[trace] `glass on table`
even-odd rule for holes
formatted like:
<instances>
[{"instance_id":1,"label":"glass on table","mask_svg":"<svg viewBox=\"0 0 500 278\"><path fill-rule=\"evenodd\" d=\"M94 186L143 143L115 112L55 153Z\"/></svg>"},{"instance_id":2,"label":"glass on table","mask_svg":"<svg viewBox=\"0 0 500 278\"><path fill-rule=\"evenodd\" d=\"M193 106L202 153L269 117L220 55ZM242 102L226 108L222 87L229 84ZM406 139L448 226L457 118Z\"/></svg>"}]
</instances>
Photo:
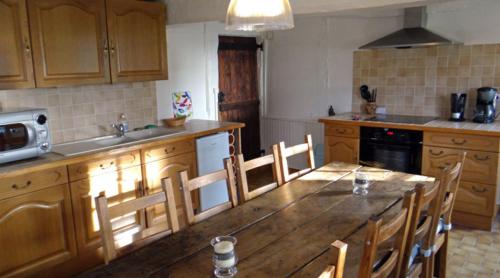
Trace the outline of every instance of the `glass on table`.
<instances>
[{"instance_id":1,"label":"glass on table","mask_svg":"<svg viewBox=\"0 0 500 278\"><path fill-rule=\"evenodd\" d=\"M217 277L233 277L236 275L237 271L236 265L237 261L237 257L235 251L235 246L237 242L237 238L230 236L219 236L211 239L211 244L214 249L213 261L215 269L213 274Z\"/></svg>"},{"instance_id":2,"label":"glass on table","mask_svg":"<svg viewBox=\"0 0 500 278\"><path fill-rule=\"evenodd\" d=\"M359 171L355 171L354 173L353 186L353 194L358 195L364 196L368 194L368 188L370 184L369 176L369 172Z\"/></svg>"}]
</instances>

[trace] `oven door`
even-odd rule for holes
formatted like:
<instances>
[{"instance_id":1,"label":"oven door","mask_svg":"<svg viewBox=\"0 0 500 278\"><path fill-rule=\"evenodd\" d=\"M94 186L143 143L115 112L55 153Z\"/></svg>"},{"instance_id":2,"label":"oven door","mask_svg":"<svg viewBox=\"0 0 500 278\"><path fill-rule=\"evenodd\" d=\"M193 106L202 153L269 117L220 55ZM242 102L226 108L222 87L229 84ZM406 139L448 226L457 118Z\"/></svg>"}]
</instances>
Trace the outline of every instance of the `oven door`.
<instances>
[{"instance_id":1,"label":"oven door","mask_svg":"<svg viewBox=\"0 0 500 278\"><path fill-rule=\"evenodd\" d=\"M0 152L6 152L18 150L32 147L33 143L35 141L33 129L30 124L21 122L22 123L12 123L0 125Z\"/></svg>"},{"instance_id":2,"label":"oven door","mask_svg":"<svg viewBox=\"0 0 500 278\"><path fill-rule=\"evenodd\" d=\"M360 164L367 166L415 174L421 174L421 162L422 146L419 144L403 145L374 142L367 140L362 140L360 148Z\"/></svg>"}]
</instances>

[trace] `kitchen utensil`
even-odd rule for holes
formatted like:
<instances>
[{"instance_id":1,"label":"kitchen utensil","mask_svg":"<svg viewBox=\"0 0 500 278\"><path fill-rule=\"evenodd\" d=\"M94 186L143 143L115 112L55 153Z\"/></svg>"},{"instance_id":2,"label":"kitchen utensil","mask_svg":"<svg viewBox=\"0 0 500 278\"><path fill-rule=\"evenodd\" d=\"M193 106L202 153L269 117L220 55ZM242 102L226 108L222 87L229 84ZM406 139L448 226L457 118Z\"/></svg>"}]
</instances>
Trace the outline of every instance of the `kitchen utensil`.
<instances>
[{"instance_id":1,"label":"kitchen utensil","mask_svg":"<svg viewBox=\"0 0 500 278\"><path fill-rule=\"evenodd\" d=\"M369 93L369 89L367 85L362 85L360 88L361 97L367 101L369 101L369 100L371 96L370 91Z\"/></svg>"},{"instance_id":2,"label":"kitchen utensil","mask_svg":"<svg viewBox=\"0 0 500 278\"><path fill-rule=\"evenodd\" d=\"M498 99L497 96L497 89L489 87L485 87L477 89L477 98L475 114L473 120L474 122L481 123L491 123L495 121L496 117L496 104Z\"/></svg>"},{"instance_id":3,"label":"kitchen utensil","mask_svg":"<svg viewBox=\"0 0 500 278\"><path fill-rule=\"evenodd\" d=\"M465 112L466 101L467 95L464 93L453 93L450 100L451 102L451 116L449 120L452 121L460 122L465 120L465 116L464 118Z\"/></svg>"}]
</instances>

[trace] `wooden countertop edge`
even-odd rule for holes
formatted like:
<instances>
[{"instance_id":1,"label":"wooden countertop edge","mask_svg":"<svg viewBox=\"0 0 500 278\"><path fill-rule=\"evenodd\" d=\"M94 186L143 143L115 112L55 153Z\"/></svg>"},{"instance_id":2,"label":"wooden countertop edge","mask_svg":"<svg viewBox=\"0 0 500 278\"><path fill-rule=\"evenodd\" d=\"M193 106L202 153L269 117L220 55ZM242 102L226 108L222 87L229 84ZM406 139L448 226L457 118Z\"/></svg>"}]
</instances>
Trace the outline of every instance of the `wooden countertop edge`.
<instances>
[{"instance_id":1,"label":"wooden countertop edge","mask_svg":"<svg viewBox=\"0 0 500 278\"><path fill-rule=\"evenodd\" d=\"M58 158L52 161L49 160L45 161L37 161L36 159L32 161L25 161L26 165L22 165L23 161L19 162L14 162L9 165L0 166L0 170L6 172L0 172L0 179L22 175L28 173L50 169L82 162L94 159L100 159L129 152L145 149L176 142L208 135L223 131L226 131L234 129L242 128L246 125L242 123L231 123L225 122L225 126L213 128L208 128L202 131L190 132L169 137L146 142L135 145L123 147L118 147L113 149L74 156L70 157L58 156ZM13 168L12 171L8 171L9 168ZM3 167L8 168L6 169L1 169ZM36 165L29 165L32 163ZM20 169L14 169L18 167Z\"/></svg>"},{"instance_id":2,"label":"wooden countertop edge","mask_svg":"<svg viewBox=\"0 0 500 278\"><path fill-rule=\"evenodd\" d=\"M496 131L492 131L478 130L463 128L456 128L436 127L423 125L409 124L388 123L382 122L375 122L359 120L360 121L350 120L334 119L320 118L317 122L324 123L336 123L345 125L358 126L374 127L395 128L411 130L443 132L462 134L479 135L485 136L500 137L500 132Z\"/></svg>"}]
</instances>

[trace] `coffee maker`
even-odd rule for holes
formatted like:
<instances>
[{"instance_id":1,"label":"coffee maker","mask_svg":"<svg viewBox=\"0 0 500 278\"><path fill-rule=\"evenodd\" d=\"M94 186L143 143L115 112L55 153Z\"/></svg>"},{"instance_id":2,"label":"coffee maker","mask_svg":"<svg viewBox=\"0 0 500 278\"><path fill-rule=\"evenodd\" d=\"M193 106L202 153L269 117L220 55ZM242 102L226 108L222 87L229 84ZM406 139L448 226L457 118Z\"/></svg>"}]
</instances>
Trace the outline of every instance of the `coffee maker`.
<instances>
[{"instance_id":1,"label":"coffee maker","mask_svg":"<svg viewBox=\"0 0 500 278\"><path fill-rule=\"evenodd\" d=\"M495 121L496 117L497 89L489 87L484 87L477 90L477 98L475 114L473 120L474 122L479 123L491 123Z\"/></svg>"},{"instance_id":2,"label":"coffee maker","mask_svg":"<svg viewBox=\"0 0 500 278\"><path fill-rule=\"evenodd\" d=\"M467 95L464 93L455 93L451 94L451 116L449 120L451 121L460 122L465 120L465 110Z\"/></svg>"}]
</instances>

